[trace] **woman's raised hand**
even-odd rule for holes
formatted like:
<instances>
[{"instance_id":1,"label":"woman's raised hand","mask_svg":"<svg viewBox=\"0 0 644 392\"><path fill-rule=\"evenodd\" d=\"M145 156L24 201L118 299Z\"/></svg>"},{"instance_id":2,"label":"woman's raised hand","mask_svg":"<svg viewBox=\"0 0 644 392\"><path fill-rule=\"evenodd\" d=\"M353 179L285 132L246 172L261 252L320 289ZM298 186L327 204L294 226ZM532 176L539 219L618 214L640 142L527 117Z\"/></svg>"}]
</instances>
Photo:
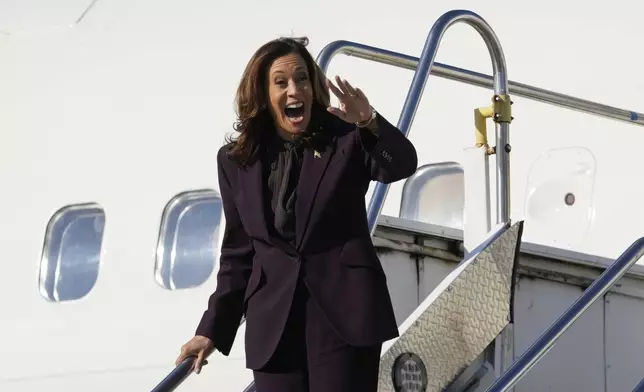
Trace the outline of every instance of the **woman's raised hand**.
<instances>
[{"instance_id":1,"label":"woman's raised hand","mask_svg":"<svg viewBox=\"0 0 644 392\"><path fill-rule=\"evenodd\" d=\"M336 87L328 78L326 82L329 89L339 100L339 107L329 107L328 111L337 116L346 122L351 123L356 123L368 120L372 114L372 108L366 96L359 88L355 88L347 81L342 79L336 75Z\"/></svg>"}]
</instances>

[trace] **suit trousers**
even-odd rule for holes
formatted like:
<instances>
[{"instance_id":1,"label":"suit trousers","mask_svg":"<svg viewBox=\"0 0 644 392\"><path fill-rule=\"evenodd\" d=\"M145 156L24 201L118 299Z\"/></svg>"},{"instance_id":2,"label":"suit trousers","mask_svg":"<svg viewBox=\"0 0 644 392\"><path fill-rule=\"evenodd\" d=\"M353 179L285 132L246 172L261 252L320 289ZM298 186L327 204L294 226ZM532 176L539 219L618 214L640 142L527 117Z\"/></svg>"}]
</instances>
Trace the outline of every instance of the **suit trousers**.
<instances>
[{"instance_id":1,"label":"suit trousers","mask_svg":"<svg viewBox=\"0 0 644 392\"><path fill-rule=\"evenodd\" d=\"M283 334L274 353L265 366L253 371L257 392L377 392L381 344L359 347L351 346L339 337L316 302L311 296L304 283L300 279Z\"/></svg>"}]
</instances>

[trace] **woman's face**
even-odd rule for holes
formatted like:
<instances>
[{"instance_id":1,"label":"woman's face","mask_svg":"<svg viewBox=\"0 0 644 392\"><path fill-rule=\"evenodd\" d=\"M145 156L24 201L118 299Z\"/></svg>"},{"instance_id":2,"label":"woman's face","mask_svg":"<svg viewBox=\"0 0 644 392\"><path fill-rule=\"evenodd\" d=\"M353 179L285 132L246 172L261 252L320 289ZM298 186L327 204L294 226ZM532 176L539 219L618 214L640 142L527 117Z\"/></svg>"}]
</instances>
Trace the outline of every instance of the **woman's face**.
<instances>
[{"instance_id":1,"label":"woman's face","mask_svg":"<svg viewBox=\"0 0 644 392\"><path fill-rule=\"evenodd\" d=\"M276 59L268 70L268 90L269 108L277 129L290 134L297 134L305 131L310 121L313 98L312 85L305 61L299 54L290 54Z\"/></svg>"}]
</instances>

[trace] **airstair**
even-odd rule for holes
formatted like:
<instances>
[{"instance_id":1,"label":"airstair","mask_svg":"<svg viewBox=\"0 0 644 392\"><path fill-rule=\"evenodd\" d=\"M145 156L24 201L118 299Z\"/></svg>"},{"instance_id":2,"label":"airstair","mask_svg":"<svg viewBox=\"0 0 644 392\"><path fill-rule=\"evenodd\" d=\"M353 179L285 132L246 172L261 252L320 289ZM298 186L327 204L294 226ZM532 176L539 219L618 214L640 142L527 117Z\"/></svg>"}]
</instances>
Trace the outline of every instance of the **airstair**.
<instances>
[{"instance_id":1,"label":"airstair","mask_svg":"<svg viewBox=\"0 0 644 392\"><path fill-rule=\"evenodd\" d=\"M379 392L446 391L451 392L480 391L497 392L508 391L544 356L557 340L591 305L611 288L644 253L644 238L638 239L584 291L582 295L518 358L490 359L504 356L503 341L513 321L513 295L523 222L510 223L509 160L509 127L512 120L509 89L518 95L568 108L615 119L643 124L644 118L638 114L527 86L508 82L505 60L499 41L490 26L478 15L470 11L454 10L441 15L430 31L420 58L346 41L336 41L324 47L317 60L322 70L326 71L330 60L339 53L416 71L397 126L406 136L409 132L427 80L430 74L482 87L494 88L490 106L475 109L476 150L473 154L475 164L487 168L490 154L496 156L496 226L490 227L488 175L480 169L465 177L467 195L473 195L466 204L468 216L464 231L467 254L465 258L399 327L400 337L386 343L382 349L379 382ZM460 22L468 23L482 36L492 59L493 77L433 62L441 40L448 27ZM194 358L188 358L171 372L152 392L167 392L175 390L189 374ZM368 221L373 235L389 186L378 182L368 208ZM495 124L495 147L488 146L485 122L491 117ZM244 392L256 391L252 383ZM644 390L644 382L635 389Z\"/></svg>"}]
</instances>

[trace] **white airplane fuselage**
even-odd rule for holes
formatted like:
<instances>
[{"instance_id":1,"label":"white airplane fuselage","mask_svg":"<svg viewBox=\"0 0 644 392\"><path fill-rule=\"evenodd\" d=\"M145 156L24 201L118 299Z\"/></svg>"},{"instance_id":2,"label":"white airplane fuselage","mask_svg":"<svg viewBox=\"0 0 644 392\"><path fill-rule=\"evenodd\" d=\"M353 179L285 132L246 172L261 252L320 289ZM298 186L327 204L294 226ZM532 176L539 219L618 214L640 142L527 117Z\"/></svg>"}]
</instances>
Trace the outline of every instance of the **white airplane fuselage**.
<instances>
[{"instance_id":1,"label":"white airplane fuselage","mask_svg":"<svg viewBox=\"0 0 644 392\"><path fill-rule=\"evenodd\" d=\"M192 266L173 265L163 244L180 244L182 255L193 251L188 240L176 237L163 225L180 218L163 215L174 197L186 193L213 202L217 191L216 153L235 122L234 93L246 63L261 44L279 36L308 36L314 57L331 41L348 40L419 57L431 25L441 14L455 8L472 10L485 18L500 39L511 80L642 113L644 82L638 77L644 63L641 51L633 50L644 33L644 25L638 20L644 4L625 0L597 3L548 1L537 4L503 0L492 9L477 1L324 1L285 3L261 1L217 2L198 0L65 0L54 3L37 0L0 0L0 252L0 314L0 391L150 390L172 367L180 346L190 338L215 286L216 264L202 264L217 255L216 244L198 259L201 277L179 277ZM644 135L643 127L512 96L514 120L510 126L511 160L511 219L526 219L524 241L613 258L644 233L644 188L639 181ZM493 91L430 76L409 134L418 151L419 165L462 160L463 150L474 143L473 108L489 105ZM414 72L338 54L331 62L328 75L340 75L363 89L378 112L394 123L398 120ZM241 391L252 378L244 366L243 325L230 358L214 354L207 372L189 379L181 390ZM435 60L439 62L491 75L490 57L482 40L471 27L458 24L447 30ZM99 247L94 260L84 266L81 259L63 260L79 241L91 241ZM70 206L78 206L90 220L75 228L51 217ZM399 217L403 181L391 185L382 214ZM66 289L65 273L87 268L88 287ZM573 192L577 204L567 207L563 196ZM84 237L82 227L93 227L95 238ZM216 202L190 207L216 208Z\"/></svg>"}]
</instances>

